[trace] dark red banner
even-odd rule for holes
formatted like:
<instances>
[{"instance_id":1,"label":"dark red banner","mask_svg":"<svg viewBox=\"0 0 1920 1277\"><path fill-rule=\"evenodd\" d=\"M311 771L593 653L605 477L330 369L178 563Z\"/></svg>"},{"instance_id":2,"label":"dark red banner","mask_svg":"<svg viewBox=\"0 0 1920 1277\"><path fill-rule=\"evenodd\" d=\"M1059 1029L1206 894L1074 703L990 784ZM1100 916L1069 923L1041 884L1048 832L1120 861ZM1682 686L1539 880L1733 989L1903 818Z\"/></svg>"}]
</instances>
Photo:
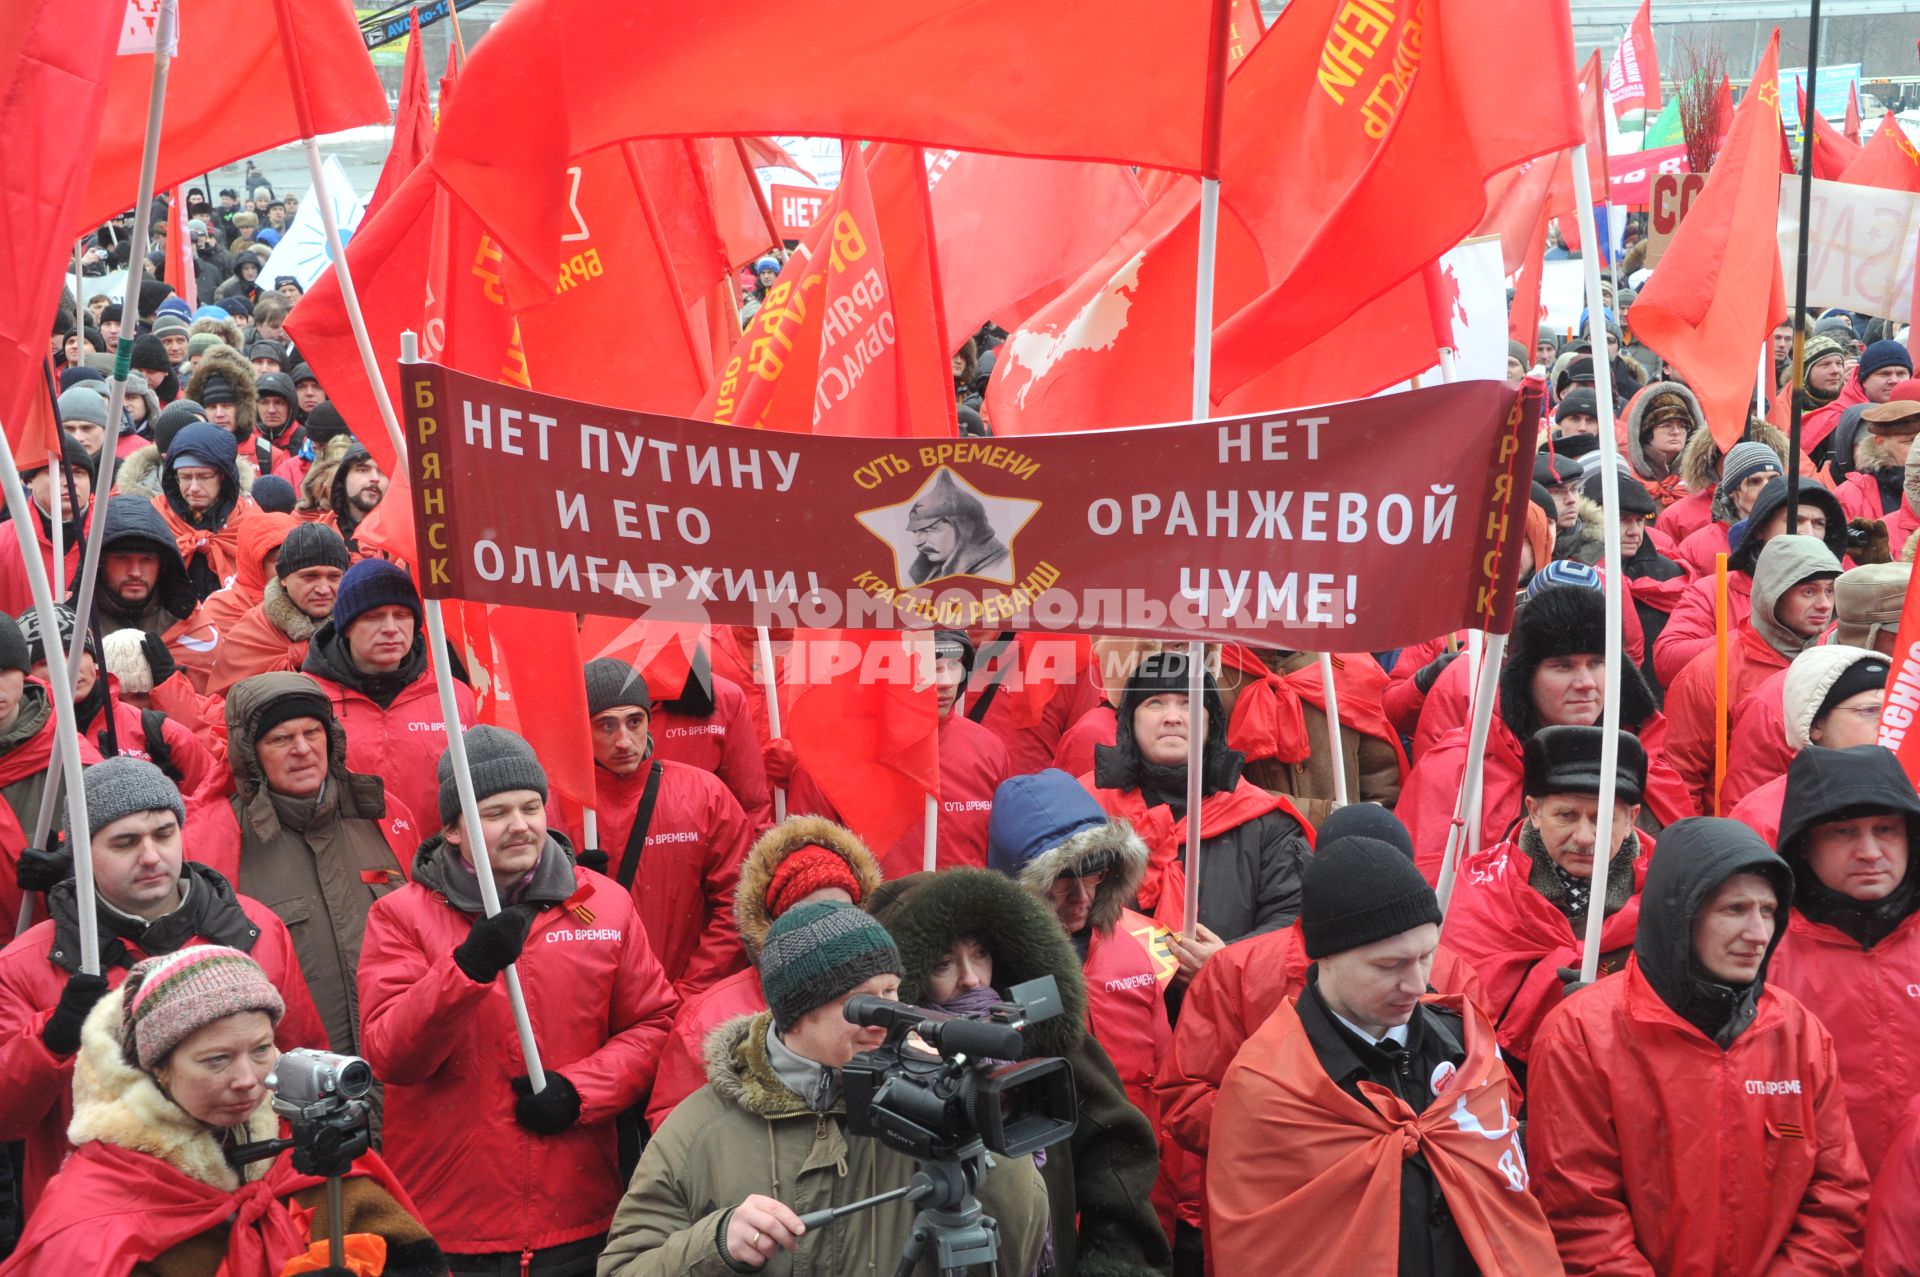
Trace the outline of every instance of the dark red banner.
<instances>
[{"instance_id":1,"label":"dark red banner","mask_svg":"<svg viewBox=\"0 0 1920 1277\"><path fill-rule=\"evenodd\" d=\"M901 440L780 434L606 408L510 388L432 365L405 365L421 575L426 595L598 614L814 628L1003 627L1220 638L1298 650L1385 650L1464 627L1507 630L1532 459L1523 442L1540 416L1537 399L1492 382L1472 382L1279 414L1158 427L995 440Z\"/></svg>"}]
</instances>

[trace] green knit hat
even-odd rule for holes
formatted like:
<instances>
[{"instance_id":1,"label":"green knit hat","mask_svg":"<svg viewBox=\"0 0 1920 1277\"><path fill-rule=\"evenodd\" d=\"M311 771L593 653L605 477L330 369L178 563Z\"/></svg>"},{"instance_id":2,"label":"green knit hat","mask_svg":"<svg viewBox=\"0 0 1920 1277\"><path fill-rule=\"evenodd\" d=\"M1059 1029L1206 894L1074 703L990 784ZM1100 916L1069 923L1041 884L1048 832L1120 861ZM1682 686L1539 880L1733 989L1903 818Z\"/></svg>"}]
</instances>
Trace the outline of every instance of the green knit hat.
<instances>
[{"instance_id":1,"label":"green knit hat","mask_svg":"<svg viewBox=\"0 0 1920 1277\"><path fill-rule=\"evenodd\" d=\"M876 975L904 973L896 945L886 930L864 911L848 904L824 901L801 905L786 912L773 922L760 955L760 980L777 1030L785 1033L806 1013L842 997Z\"/></svg>"}]
</instances>

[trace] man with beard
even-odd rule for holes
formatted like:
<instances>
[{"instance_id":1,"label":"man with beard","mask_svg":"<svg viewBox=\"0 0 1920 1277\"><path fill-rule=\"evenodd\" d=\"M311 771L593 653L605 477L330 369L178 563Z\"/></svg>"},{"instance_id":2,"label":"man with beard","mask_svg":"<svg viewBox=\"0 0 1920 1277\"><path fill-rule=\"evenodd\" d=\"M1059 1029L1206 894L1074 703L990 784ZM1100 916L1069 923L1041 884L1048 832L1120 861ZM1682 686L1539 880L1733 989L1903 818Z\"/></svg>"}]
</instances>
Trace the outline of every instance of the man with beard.
<instances>
[{"instance_id":1,"label":"man with beard","mask_svg":"<svg viewBox=\"0 0 1920 1277\"><path fill-rule=\"evenodd\" d=\"M907 533L917 554L908 571L914 585L960 575L980 575L995 579L1009 579L1009 553L988 522L985 509L977 497L961 489L950 473L943 470L930 490L909 509Z\"/></svg>"},{"instance_id":2,"label":"man with beard","mask_svg":"<svg viewBox=\"0 0 1920 1277\"><path fill-rule=\"evenodd\" d=\"M344 455L335 473L330 496L330 505L335 517L340 535L354 555L362 554L354 535L356 529L379 504L386 492L386 478L366 448L356 443Z\"/></svg>"},{"instance_id":3,"label":"man with beard","mask_svg":"<svg viewBox=\"0 0 1920 1277\"><path fill-rule=\"evenodd\" d=\"M175 539L152 504L127 495L105 497L100 574L94 602L104 630L134 629L167 639L194 613L197 602Z\"/></svg>"}]
</instances>

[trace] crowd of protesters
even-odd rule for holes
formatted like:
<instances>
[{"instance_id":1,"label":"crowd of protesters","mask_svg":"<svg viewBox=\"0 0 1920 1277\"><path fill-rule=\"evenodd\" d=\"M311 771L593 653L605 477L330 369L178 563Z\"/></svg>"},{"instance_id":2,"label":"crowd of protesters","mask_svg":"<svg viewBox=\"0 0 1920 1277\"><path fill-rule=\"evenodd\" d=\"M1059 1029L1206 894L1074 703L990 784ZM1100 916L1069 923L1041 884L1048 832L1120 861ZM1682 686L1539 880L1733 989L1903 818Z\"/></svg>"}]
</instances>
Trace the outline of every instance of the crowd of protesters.
<instances>
[{"instance_id":1,"label":"crowd of protesters","mask_svg":"<svg viewBox=\"0 0 1920 1277\"><path fill-rule=\"evenodd\" d=\"M1002 1274L1920 1272L1920 794L1876 734L1920 527L1920 383L1897 325L1832 310L1811 323L1796 383L1790 327L1775 334L1775 384L1806 410L1800 455L1760 416L1723 450L1684 380L1632 334L1633 291L1607 289L1606 352L1548 330L1510 350L1509 378L1547 384L1512 634L1494 684L1477 815L1462 810L1476 672L1465 633L1333 660L1338 726L1311 654L1214 645L1193 705L1185 645L942 630L933 645L940 764L935 820L870 849L767 710L800 640L710 627L678 686L608 656L581 668L594 762L593 832L522 737L485 725L464 733L480 829L463 815L416 586L403 552L371 530L389 481L282 328L300 286L260 272L298 205L253 187L188 198L198 309L182 300L157 217L151 278L129 302L73 298L50 334L65 452L21 461L34 527L0 524L0 905L22 927L0 955L0 1138L9 1141L6 1273L168 1273L325 1271L328 1213L342 1210L360 1273L867 1273L894 1264L915 1225L909 1201L808 1229L799 1215L908 1185L912 1161L848 1129L843 1067L882 1038L841 1014L856 993L978 1016L1039 975L1054 977L1066 1014L1030 1027L1028 1053L1067 1060L1078 1098L1076 1131L1040 1156L997 1158L973 1188L996 1223ZM233 1149L276 1132L267 1079L279 1052L304 1046L366 1057L380 1082L375 1141L336 1199L283 1158L241 1164ZM85 632L73 689L87 829L66 820L45 645ZM963 429L976 431L996 333L981 331L954 358ZM99 491L113 342L134 335L111 491ZM1602 510L1596 358L1611 372L1621 509ZM1621 688L1610 839L1598 845L1606 682ZM103 975L83 973L74 857L92 865ZM91 236L80 279L127 263L125 218ZM1616 570L1627 592L1625 654L1609 669L1603 588ZM105 520L94 614L73 613L85 535ZM64 602L49 624L32 609L24 554L38 553ZM545 1076L536 1086L510 1011L509 968L524 995ZM1198 735L1201 853L1187 855L1190 744ZM483 840L502 908L487 916L473 843ZM1593 908L1600 909L1598 980L1580 972ZM742 290L745 315L780 264L767 256ZM471 725L477 699L458 668L454 710ZM1621 562L1606 561L1608 515L1619 518ZM1452 897L1435 894L1452 846Z\"/></svg>"}]
</instances>

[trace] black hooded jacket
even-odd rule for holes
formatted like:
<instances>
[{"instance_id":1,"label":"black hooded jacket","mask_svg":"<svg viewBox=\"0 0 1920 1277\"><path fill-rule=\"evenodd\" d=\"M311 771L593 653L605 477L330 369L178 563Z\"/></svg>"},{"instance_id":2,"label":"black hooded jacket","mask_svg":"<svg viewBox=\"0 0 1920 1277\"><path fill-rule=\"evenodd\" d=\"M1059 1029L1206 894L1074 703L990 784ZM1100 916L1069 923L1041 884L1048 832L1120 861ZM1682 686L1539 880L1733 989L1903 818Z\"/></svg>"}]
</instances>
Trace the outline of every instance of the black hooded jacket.
<instances>
[{"instance_id":1,"label":"black hooded jacket","mask_svg":"<svg viewBox=\"0 0 1920 1277\"><path fill-rule=\"evenodd\" d=\"M1920 907L1920 858L1912 854L1920 840L1920 799L1893 752L1874 744L1838 750L1809 745L1796 754L1789 767L1777 846L1795 876L1794 907L1811 921L1836 928L1868 950L1887 937ZM1909 855L1905 879L1887 896L1877 901L1859 901L1825 885L1805 859L1807 836L1814 825L1894 811L1905 818Z\"/></svg>"},{"instance_id":2,"label":"black hooded jacket","mask_svg":"<svg viewBox=\"0 0 1920 1277\"><path fill-rule=\"evenodd\" d=\"M105 499L102 554L117 552L154 553L160 562L154 588L144 603L133 607L123 602L105 583L104 573L95 597L106 629L135 628L159 636L193 614L198 601L176 541L163 518L150 502L139 497L116 494Z\"/></svg>"},{"instance_id":3,"label":"black hooded jacket","mask_svg":"<svg viewBox=\"0 0 1920 1277\"><path fill-rule=\"evenodd\" d=\"M199 937L250 953L261 932L242 909L235 888L218 872L193 860L182 861L182 876L188 890L181 908L148 923L114 911L101 902L96 909L102 968L131 967L136 960L123 942L132 940L143 957L173 952ZM55 927L49 960L71 973L80 970L77 888L72 877L53 886L47 894L49 915Z\"/></svg>"},{"instance_id":4,"label":"black hooded jacket","mask_svg":"<svg viewBox=\"0 0 1920 1277\"><path fill-rule=\"evenodd\" d=\"M1012 986L1046 975L1052 975L1061 993L1062 1015L1034 1023L1025 1033L1028 1059L1051 1055L1065 1058L1071 1067L1078 1099L1077 1128L1067 1140L1050 1148L1042 1172L1049 1193L1056 1272L1120 1277L1168 1270L1169 1247L1150 1199L1160 1164L1151 1123L1129 1100L1109 1054L1084 1030L1087 995L1079 960L1050 909L1005 876L986 870L958 868L934 874L918 873L882 884L866 905L893 937L900 950L903 972L901 1001L929 1005L928 978L935 962L962 936L974 936L993 957L993 986L1003 997Z\"/></svg>"},{"instance_id":5,"label":"black hooded jacket","mask_svg":"<svg viewBox=\"0 0 1920 1277\"><path fill-rule=\"evenodd\" d=\"M1725 1049L1752 1023L1764 985L1766 965L1784 935L1794 891L1793 871L1750 828L1728 818L1698 817L1678 821L1663 832L1644 881L1634 955L1645 979L1672 1010ZM1757 873L1772 883L1779 901L1771 939L1757 977L1749 984L1732 987L1701 971L1693 957L1693 923L1698 912L1725 881L1741 873Z\"/></svg>"}]
</instances>

